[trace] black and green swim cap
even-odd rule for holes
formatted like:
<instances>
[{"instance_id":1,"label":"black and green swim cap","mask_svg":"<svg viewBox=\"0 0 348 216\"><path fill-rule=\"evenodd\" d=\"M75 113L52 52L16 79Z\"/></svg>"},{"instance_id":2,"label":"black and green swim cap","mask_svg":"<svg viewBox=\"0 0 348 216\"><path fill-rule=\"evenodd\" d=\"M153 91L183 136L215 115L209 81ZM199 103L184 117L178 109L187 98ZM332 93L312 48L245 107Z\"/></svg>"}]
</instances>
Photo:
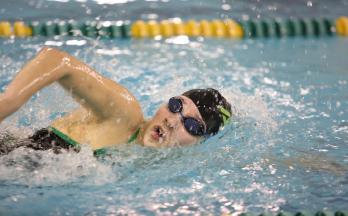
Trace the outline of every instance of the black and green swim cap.
<instances>
[{"instance_id":1,"label":"black and green swim cap","mask_svg":"<svg viewBox=\"0 0 348 216\"><path fill-rule=\"evenodd\" d=\"M213 135L217 133L221 127L223 127L230 119L232 115L231 106L229 102L222 96L218 90L211 88L205 89L193 89L181 94L191 99L197 107L206 125L206 135Z\"/></svg>"}]
</instances>

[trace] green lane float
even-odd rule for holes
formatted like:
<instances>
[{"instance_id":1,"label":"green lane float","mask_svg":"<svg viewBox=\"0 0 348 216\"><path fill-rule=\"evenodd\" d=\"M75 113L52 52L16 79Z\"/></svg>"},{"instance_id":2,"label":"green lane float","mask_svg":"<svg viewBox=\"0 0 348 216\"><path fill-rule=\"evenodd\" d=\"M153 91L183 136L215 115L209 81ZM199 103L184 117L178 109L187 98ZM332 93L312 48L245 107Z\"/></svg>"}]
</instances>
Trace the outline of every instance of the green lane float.
<instances>
[{"instance_id":1,"label":"green lane float","mask_svg":"<svg viewBox=\"0 0 348 216\"><path fill-rule=\"evenodd\" d=\"M81 36L82 34L82 26L83 24L77 22L72 20L71 19L68 23L68 35L73 36Z\"/></svg>"},{"instance_id":2,"label":"green lane float","mask_svg":"<svg viewBox=\"0 0 348 216\"><path fill-rule=\"evenodd\" d=\"M256 31L256 35L260 36L258 37L268 38L269 36L268 30L269 28L266 22L262 21L256 21L255 23Z\"/></svg>"},{"instance_id":3,"label":"green lane float","mask_svg":"<svg viewBox=\"0 0 348 216\"><path fill-rule=\"evenodd\" d=\"M300 36L305 37L306 35L306 29L305 22L301 19L294 19L292 20L294 33L296 36Z\"/></svg>"},{"instance_id":4,"label":"green lane float","mask_svg":"<svg viewBox=\"0 0 348 216\"><path fill-rule=\"evenodd\" d=\"M67 25L66 21L59 21L57 24L57 33L58 35L67 36L69 31L68 24Z\"/></svg>"},{"instance_id":5,"label":"green lane float","mask_svg":"<svg viewBox=\"0 0 348 216\"><path fill-rule=\"evenodd\" d=\"M267 32L268 37L273 38L279 38L281 36L279 23L272 19L268 19L270 20L265 20L264 22L266 26Z\"/></svg>"},{"instance_id":6,"label":"green lane float","mask_svg":"<svg viewBox=\"0 0 348 216\"><path fill-rule=\"evenodd\" d=\"M57 26L56 23L54 23L50 21L48 21L43 27L43 34L46 36L50 37L54 36L58 34L57 30Z\"/></svg>"},{"instance_id":7,"label":"green lane float","mask_svg":"<svg viewBox=\"0 0 348 216\"><path fill-rule=\"evenodd\" d=\"M294 26L292 21L290 20L287 20L279 22L280 30L281 37L291 37L295 36L294 30Z\"/></svg>"},{"instance_id":8,"label":"green lane float","mask_svg":"<svg viewBox=\"0 0 348 216\"><path fill-rule=\"evenodd\" d=\"M112 38L121 38L122 36L122 31L121 26L119 26L115 24L111 24L110 28L109 26L110 36Z\"/></svg>"},{"instance_id":9,"label":"green lane float","mask_svg":"<svg viewBox=\"0 0 348 216\"><path fill-rule=\"evenodd\" d=\"M29 22L17 21L13 23L6 21L0 21L0 37L24 37L43 36L47 37L60 36L84 36L94 38L108 39L117 38L134 38L138 39L159 37L163 38L184 35L191 37L224 38L238 39L247 38L253 39L256 38L275 38L298 37L324 37L337 35L344 37L348 36L348 17L342 16L335 20L326 18L309 18L299 19L293 18L289 19L241 20L240 21L229 19L221 20L217 19L211 20L189 20L185 21L171 20L163 20L159 21L153 20L148 21L138 20L132 23L127 21L92 21L80 22L72 20L68 21L63 20L42 22L35 21Z\"/></svg>"},{"instance_id":10,"label":"green lane float","mask_svg":"<svg viewBox=\"0 0 348 216\"><path fill-rule=\"evenodd\" d=\"M244 36L247 38L255 38L257 36L256 25L253 20L249 20L247 21L243 21L240 23L242 28L244 31Z\"/></svg>"}]
</instances>

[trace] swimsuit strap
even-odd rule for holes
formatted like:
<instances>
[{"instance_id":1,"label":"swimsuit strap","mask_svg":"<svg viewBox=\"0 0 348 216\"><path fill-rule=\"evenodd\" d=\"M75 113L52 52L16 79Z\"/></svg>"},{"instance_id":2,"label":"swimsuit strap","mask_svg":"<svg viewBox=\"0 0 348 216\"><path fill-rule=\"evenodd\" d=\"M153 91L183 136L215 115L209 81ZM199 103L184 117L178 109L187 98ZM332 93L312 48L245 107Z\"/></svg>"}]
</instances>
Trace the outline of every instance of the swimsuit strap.
<instances>
[{"instance_id":1,"label":"swimsuit strap","mask_svg":"<svg viewBox=\"0 0 348 216\"><path fill-rule=\"evenodd\" d=\"M94 156L98 157L100 156L104 156L107 152L107 148L102 148L94 150ZM130 143L136 140L140 132L140 128L138 128L130 137L127 142L128 143Z\"/></svg>"},{"instance_id":2,"label":"swimsuit strap","mask_svg":"<svg viewBox=\"0 0 348 216\"><path fill-rule=\"evenodd\" d=\"M102 156L106 154L107 153L107 149L105 148L99 148L101 149L97 149L93 151L93 155L96 157Z\"/></svg>"},{"instance_id":3,"label":"swimsuit strap","mask_svg":"<svg viewBox=\"0 0 348 216\"><path fill-rule=\"evenodd\" d=\"M65 141L70 145L74 147L78 147L80 146L79 143L68 136L55 128L51 126L49 126L48 129L50 130L59 137Z\"/></svg>"},{"instance_id":4,"label":"swimsuit strap","mask_svg":"<svg viewBox=\"0 0 348 216\"><path fill-rule=\"evenodd\" d=\"M80 146L79 143L68 136L57 129L51 126L49 126L48 129L50 130L59 137L65 141L70 145L74 147L78 147ZM130 143L136 140L140 132L140 128L138 128L131 136L128 140L127 143ZM96 149L94 152L94 156L100 156L105 154L107 149L105 148L99 148L101 149Z\"/></svg>"},{"instance_id":5,"label":"swimsuit strap","mask_svg":"<svg viewBox=\"0 0 348 216\"><path fill-rule=\"evenodd\" d=\"M130 143L136 140L139 134L140 130L140 128L138 128L131 136L128 140L127 143Z\"/></svg>"}]
</instances>

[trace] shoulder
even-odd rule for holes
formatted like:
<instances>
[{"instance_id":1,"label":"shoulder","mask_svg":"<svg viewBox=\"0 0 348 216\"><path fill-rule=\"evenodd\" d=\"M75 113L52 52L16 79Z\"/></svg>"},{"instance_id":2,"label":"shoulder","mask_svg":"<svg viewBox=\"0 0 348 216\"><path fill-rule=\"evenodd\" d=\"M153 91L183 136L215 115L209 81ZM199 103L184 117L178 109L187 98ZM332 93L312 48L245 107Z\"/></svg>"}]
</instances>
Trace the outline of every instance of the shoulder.
<instances>
[{"instance_id":1,"label":"shoulder","mask_svg":"<svg viewBox=\"0 0 348 216\"><path fill-rule=\"evenodd\" d=\"M114 82L110 82L110 85L112 85L115 92L114 93L117 97L114 98L115 102L113 113L110 118L115 118L121 120L123 120L126 125L131 129L137 128L138 126L144 122L144 117L143 112L141 106L139 102L133 94L126 88L122 86L116 85L115 86ZM122 99L119 98L121 97Z\"/></svg>"}]
</instances>

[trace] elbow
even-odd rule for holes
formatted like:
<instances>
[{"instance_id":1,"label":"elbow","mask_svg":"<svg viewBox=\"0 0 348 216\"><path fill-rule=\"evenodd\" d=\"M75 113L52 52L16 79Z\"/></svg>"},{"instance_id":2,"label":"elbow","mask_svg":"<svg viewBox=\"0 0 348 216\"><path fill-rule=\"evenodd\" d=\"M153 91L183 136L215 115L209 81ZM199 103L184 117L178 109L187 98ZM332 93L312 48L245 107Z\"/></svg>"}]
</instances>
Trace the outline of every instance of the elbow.
<instances>
[{"instance_id":1,"label":"elbow","mask_svg":"<svg viewBox=\"0 0 348 216\"><path fill-rule=\"evenodd\" d=\"M68 67L72 66L71 65L72 60L72 56L67 53L56 48L44 46L39 52L36 59L39 61L45 62L45 63L50 65L50 66L54 65L59 66L66 69L63 70L66 71L67 71Z\"/></svg>"},{"instance_id":2,"label":"elbow","mask_svg":"<svg viewBox=\"0 0 348 216\"><path fill-rule=\"evenodd\" d=\"M66 59L70 59L71 56L67 53L56 48L45 46L39 51L38 56L48 59L52 61L53 60L66 61Z\"/></svg>"},{"instance_id":3,"label":"elbow","mask_svg":"<svg viewBox=\"0 0 348 216\"><path fill-rule=\"evenodd\" d=\"M58 53L62 52L62 51L56 48L47 46L44 46L39 52L39 54L49 54Z\"/></svg>"},{"instance_id":4,"label":"elbow","mask_svg":"<svg viewBox=\"0 0 348 216\"><path fill-rule=\"evenodd\" d=\"M59 49L51 47L45 46L38 52L38 56L42 56L55 55L60 52L62 52Z\"/></svg>"}]
</instances>

